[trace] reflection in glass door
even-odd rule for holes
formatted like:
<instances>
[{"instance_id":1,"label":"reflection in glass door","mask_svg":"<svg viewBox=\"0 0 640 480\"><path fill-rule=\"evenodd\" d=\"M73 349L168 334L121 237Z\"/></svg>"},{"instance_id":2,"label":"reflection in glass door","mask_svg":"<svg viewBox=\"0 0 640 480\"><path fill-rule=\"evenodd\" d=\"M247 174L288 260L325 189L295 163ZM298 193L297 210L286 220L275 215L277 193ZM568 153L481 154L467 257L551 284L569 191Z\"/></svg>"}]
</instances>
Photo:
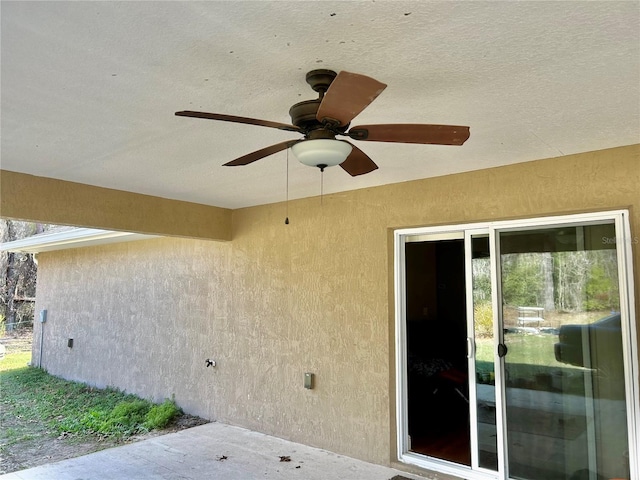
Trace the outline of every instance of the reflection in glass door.
<instances>
[{"instance_id":1,"label":"reflection in glass door","mask_svg":"<svg viewBox=\"0 0 640 480\"><path fill-rule=\"evenodd\" d=\"M500 355L504 355L504 389L508 477L516 479L543 480L630 478L628 458L629 453L625 393L625 382L616 243L606 239L616 239L614 222L500 231L497 240L499 251L499 281L502 328Z\"/></svg>"}]
</instances>

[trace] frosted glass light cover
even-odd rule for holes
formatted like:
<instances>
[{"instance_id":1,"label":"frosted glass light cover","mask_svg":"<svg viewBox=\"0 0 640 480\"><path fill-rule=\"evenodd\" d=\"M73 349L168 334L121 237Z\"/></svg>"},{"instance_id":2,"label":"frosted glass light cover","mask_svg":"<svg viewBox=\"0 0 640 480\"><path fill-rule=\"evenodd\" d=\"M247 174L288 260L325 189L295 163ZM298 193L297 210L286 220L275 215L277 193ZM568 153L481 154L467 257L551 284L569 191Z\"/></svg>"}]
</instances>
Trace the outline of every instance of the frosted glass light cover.
<instances>
[{"instance_id":1,"label":"frosted glass light cover","mask_svg":"<svg viewBox=\"0 0 640 480\"><path fill-rule=\"evenodd\" d=\"M317 166L321 165L334 166L344 162L351 152L352 146L345 141L329 139L316 139L304 141L294 144L291 148L297 159L302 163L309 166Z\"/></svg>"}]
</instances>

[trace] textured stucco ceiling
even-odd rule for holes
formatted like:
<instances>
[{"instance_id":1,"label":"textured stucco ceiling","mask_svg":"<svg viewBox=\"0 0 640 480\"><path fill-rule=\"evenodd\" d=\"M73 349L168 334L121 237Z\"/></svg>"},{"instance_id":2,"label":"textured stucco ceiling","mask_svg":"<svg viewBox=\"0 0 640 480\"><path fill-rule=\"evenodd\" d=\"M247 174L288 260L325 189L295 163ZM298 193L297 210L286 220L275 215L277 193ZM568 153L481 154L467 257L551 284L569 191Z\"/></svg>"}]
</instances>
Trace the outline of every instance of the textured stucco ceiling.
<instances>
[{"instance_id":1,"label":"textured stucco ceiling","mask_svg":"<svg viewBox=\"0 0 640 480\"><path fill-rule=\"evenodd\" d=\"M305 82L305 72L318 68L351 71L371 76L389 85L382 95L354 120L354 124L397 123L430 123L470 125L471 137L463 147L357 143L381 167L373 173L353 178L337 167L324 173L324 193L329 193L631 144L640 142L640 1L483 2L376 1L48 2L1 2L1 167L7 170L230 208L282 201L285 197L286 151L244 167L222 167L224 163L248 152L298 136L269 128L176 117L173 112L187 109L239 115L289 123L288 111L291 104L317 96ZM290 199L320 194L320 171L297 163L290 154Z\"/></svg>"}]
</instances>

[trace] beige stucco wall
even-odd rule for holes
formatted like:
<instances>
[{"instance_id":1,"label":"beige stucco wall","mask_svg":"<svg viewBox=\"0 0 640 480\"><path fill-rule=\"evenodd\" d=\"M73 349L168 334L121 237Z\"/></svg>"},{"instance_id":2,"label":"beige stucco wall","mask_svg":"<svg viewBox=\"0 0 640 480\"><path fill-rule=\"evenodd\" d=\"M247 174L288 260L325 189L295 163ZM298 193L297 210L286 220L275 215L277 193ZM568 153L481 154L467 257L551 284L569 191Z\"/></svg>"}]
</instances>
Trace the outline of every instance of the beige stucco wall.
<instances>
[{"instance_id":1,"label":"beige stucco wall","mask_svg":"<svg viewBox=\"0 0 640 480\"><path fill-rule=\"evenodd\" d=\"M111 385L157 400L172 396L186 411L382 464L390 463L394 449L393 274L392 228L443 224L626 208L631 208L632 236L640 235L640 149L639 145L338 194L289 202L290 225L284 225L285 207L280 204L233 211L233 241L221 242L169 238L40 254L36 310L48 309L42 366L53 373L103 386ZM636 299L640 299L640 253L634 244ZM314 372L317 388L308 391L303 388L303 372ZM39 357L39 324L35 331L34 360ZM216 359L217 368L205 368L205 358ZM67 338L74 338L74 349L67 348Z\"/></svg>"},{"instance_id":2,"label":"beige stucco wall","mask_svg":"<svg viewBox=\"0 0 640 480\"><path fill-rule=\"evenodd\" d=\"M228 209L105 188L4 170L0 170L0 214L4 218L63 225L67 225L146 234L222 240L230 240L232 211Z\"/></svg>"}]
</instances>

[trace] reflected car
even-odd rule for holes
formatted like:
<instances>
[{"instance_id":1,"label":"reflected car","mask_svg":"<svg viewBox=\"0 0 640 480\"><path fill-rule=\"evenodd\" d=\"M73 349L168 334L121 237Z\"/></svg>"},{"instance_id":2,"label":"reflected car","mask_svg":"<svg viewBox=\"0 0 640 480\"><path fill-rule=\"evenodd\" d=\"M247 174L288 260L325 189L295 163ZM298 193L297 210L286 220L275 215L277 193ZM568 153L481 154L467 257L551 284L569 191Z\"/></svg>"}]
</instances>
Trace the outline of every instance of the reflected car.
<instances>
[{"instance_id":1,"label":"reflected car","mask_svg":"<svg viewBox=\"0 0 640 480\"><path fill-rule=\"evenodd\" d=\"M560 362L601 371L605 373L622 373L623 369L621 322L621 313L615 313L590 324L562 325L559 330L559 342L554 345L555 359Z\"/></svg>"}]
</instances>

